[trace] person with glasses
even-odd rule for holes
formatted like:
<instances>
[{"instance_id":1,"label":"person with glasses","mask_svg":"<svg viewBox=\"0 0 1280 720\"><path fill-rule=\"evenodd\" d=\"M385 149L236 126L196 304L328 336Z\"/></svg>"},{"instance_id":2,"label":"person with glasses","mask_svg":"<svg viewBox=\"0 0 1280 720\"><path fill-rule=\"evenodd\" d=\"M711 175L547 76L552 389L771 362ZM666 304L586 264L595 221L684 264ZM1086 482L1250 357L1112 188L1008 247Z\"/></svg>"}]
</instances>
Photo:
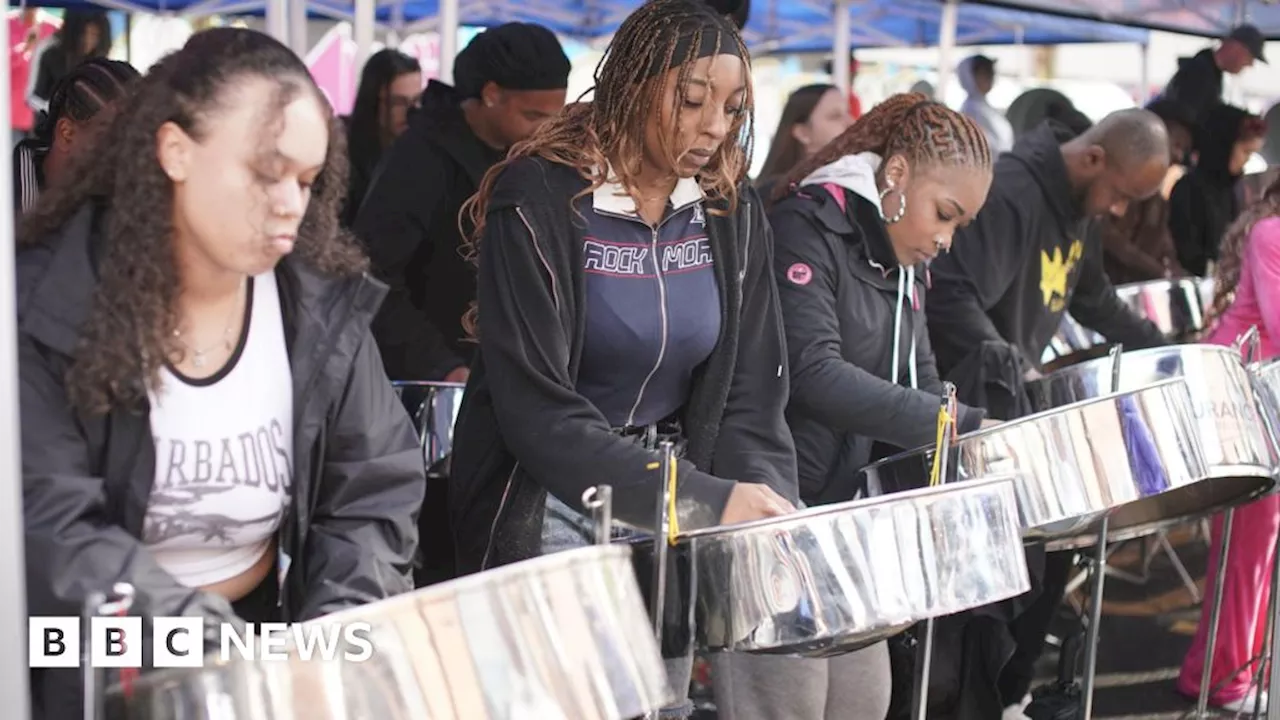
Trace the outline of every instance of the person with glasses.
<instances>
[{"instance_id":1,"label":"person with glasses","mask_svg":"<svg viewBox=\"0 0 1280 720\"><path fill-rule=\"evenodd\" d=\"M352 112L347 120L347 141L350 166L349 188L344 218L346 225L353 223L370 183L371 177L386 150L407 128L410 111L418 104L423 85L421 67L416 59L394 49L384 49L371 56L364 67Z\"/></svg>"}]
</instances>

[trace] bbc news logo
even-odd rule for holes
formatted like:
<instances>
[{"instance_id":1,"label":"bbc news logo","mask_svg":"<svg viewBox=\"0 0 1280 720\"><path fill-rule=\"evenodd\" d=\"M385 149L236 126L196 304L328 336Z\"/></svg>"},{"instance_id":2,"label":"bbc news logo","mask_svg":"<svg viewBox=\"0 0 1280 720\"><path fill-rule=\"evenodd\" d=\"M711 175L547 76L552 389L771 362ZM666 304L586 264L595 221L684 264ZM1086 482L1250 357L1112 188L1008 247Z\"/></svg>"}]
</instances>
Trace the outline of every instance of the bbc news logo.
<instances>
[{"instance_id":1,"label":"bbc news logo","mask_svg":"<svg viewBox=\"0 0 1280 720\"><path fill-rule=\"evenodd\" d=\"M373 655L370 624L359 622L337 624L312 623L302 624L268 623L246 625L242 630L228 623L221 624L219 650L215 653L206 653L204 644L205 624L201 617L157 617L152 622L151 666L157 668L203 667L208 658L215 655L223 663L238 659L254 661L286 661L295 657L302 660L364 662ZM142 617L90 617L88 645L90 667L139 668L143 666L143 637ZM77 668L82 663L82 619L75 617L29 617L29 666L35 668Z\"/></svg>"}]
</instances>

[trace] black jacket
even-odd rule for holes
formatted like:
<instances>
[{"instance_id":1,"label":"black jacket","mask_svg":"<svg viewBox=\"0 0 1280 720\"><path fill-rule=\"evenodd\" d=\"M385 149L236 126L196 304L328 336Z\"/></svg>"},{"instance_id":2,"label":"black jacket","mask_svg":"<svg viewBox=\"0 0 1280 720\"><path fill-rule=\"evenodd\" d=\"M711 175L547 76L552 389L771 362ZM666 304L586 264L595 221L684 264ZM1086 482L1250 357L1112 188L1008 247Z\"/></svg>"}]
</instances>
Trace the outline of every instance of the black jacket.
<instances>
[{"instance_id":1,"label":"black jacket","mask_svg":"<svg viewBox=\"0 0 1280 720\"><path fill-rule=\"evenodd\" d=\"M458 214L464 202L475 193L484 174L504 154L485 145L471 131L460 108L461 98L451 87L432 81L422 96L422 107L411 116L408 128L387 151L363 201L353 227L368 249L377 276L389 285L389 293L372 326L390 378L394 380L439 380L452 370L468 364L475 350L461 327L461 318L475 297L475 269L462 257Z\"/></svg>"},{"instance_id":2,"label":"black jacket","mask_svg":"<svg viewBox=\"0 0 1280 720\"><path fill-rule=\"evenodd\" d=\"M1022 138L1012 152L999 157L988 198L972 225L957 232L950 252L939 256L932 265L932 286L928 293L928 324L939 368L944 378L985 342L1007 342L1015 346L1027 367L1039 368L1042 352L1058 328L1062 314L1068 310L1083 325L1130 349L1160 345L1166 341L1154 324L1134 314L1117 297L1102 267L1101 235L1076 206L1059 144L1072 135L1064 128L1050 121Z\"/></svg>"},{"instance_id":3,"label":"black jacket","mask_svg":"<svg viewBox=\"0 0 1280 720\"><path fill-rule=\"evenodd\" d=\"M178 584L139 543L153 481L155 450L147 411L115 410L105 416L85 417L72 411L63 380L93 301L97 242L93 211L85 209L51 242L21 250L18 256L20 389L27 602L31 615L77 616L87 595L125 581L136 587L138 615L205 617L209 649L217 648L219 621L236 622L227 600ZM340 280L321 275L298 261L286 259L277 270L294 383L295 413L293 507L278 530L278 544L292 558L281 596L284 620L301 621L411 590L410 570L417 544L416 516L426 489L422 456L409 419L386 378L367 326L385 290L366 276ZM36 717L56 719L81 717L79 677L74 670L34 670Z\"/></svg>"},{"instance_id":4,"label":"black jacket","mask_svg":"<svg viewBox=\"0 0 1280 720\"><path fill-rule=\"evenodd\" d=\"M480 253L478 301L481 344L455 428L450 497L461 573L539 555L546 491L581 512L581 493L600 482L612 485L615 517L635 526L652 528L659 478L652 453L613 432L601 413L575 390L585 331L582 217L576 215L570 200L588 186L575 170L538 159L522 159L504 170L490 201ZM707 226L721 298L722 330L714 352L697 372L681 421L688 441L686 459L680 463L678 516L682 530L717 524L735 480L765 483L795 502L795 450L783 416L788 390L785 350L771 260L773 240L756 194L744 186L737 211L725 217L708 208Z\"/></svg>"},{"instance_id":5,"label":"black jacket","mask_svg":"<svg viewBox=\"0 0 1280 720\"><path fill-rule=\"evenodd\" d=\"M1169 226L1179 261L1188 272L1198 276L1206 275L1209 261L1216 262L1223 235L1241 211L1237 187L1240 175L1231 173L1230 165L1236 142L1241 138L1244 123L1250 114L1241 108L1221 104L1209 109L1197 130L1197 147L1199 151L1196 166L1175 185L1170 198Z\"/></svg>"},{"instance_id":6,"label":"black jacket","mask_svg":"<svg viewBox=\"0 0 1280 720\"><path fill-rule=\"evenodd\" d=\"M776 204L768 214L776 239L775 267L789 351L791 394L786 415L796 444L801 496L810 505L853 499L857 470L892 449L908 449L934 442L942 388L930 346L923 308L918 308L925 291L924 267L900 299L898 274L907 272L899 266L874 204L845 188L835 188L845 196L845 210L824 187L807 187ZM891 381L894 348L895 304L903 303L897 384ZM961 432L978 428L983 412L963 407L959 421ZM913 337L916 343L917 390L910 388L910 349ZM892 447L872 449L876 440Z\"/></svg>"},{"instance_id":7,"label":"black jacket","mask_svg":"<svg viewBox=\"0 0 1280 720\"><path fill-rule=\"evenodd\" d=\"M1196 121L1201 121L1212 107L1222 103L1223 81L1223 71L1217 66L1212 49L1206 49L1189 58L1179 58L1177 71L1166 87L1162 98L1179 102L1192 112Z\"/></svg>"}]
</instances>

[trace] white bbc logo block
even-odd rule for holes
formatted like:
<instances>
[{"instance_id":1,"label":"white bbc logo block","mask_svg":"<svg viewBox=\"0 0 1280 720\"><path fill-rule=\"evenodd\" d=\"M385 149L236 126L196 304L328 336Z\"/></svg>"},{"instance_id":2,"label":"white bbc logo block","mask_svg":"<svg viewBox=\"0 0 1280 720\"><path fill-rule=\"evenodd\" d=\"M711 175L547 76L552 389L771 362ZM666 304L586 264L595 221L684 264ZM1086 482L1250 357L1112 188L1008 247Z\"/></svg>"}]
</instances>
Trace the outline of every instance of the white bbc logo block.
<instances>
[{"instance_id":1,"label":"white bbc logo block","mask_svg":"<svg viewBox=\"0 0 1280 720\"><path fill-rule=\"evenodd\" d=\"M141 668L143 658L142 651L143 638L141 617L91 617L89 642L91 665L95 667L120 668Z\"/></svg>"},{"instance_id":2,"label":"white bbc logo block","mask_svg":"<svg viewBox=\"0 0 1280 720\"><path fill-rule=\"evenodd\" d=\"M153 665L158 668L202 667L204 658L204 620L199 617L155 617L153 623Z\"/></svg>"},{"instance_id":3,"label":"white bbc logo block","mask_svg":"<svg viewBox=\"0 0 1280 720\"><path fill-rule=\"evenodd\" d=\"M58 617L34 616L28 618L29 648L29 666L33 668L70 668L79 667L81 654L80 643L81 620L76 617Z\"/></svg>"}]
</instances>

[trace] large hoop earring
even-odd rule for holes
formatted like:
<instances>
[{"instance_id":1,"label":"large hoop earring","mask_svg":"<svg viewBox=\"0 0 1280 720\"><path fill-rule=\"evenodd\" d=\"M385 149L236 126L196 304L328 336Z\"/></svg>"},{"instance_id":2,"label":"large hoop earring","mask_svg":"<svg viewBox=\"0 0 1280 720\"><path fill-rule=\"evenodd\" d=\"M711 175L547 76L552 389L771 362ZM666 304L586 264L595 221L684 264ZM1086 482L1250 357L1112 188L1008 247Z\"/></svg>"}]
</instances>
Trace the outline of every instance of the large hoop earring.
<instances>
[{"instance_id":1,"label":"large hoop earring","mask_svg":"<svg viewBox=\"0 0 1280 720\"><path fill-rule=\"evenodd\" d=\"M905 216L907 209L907 204L905 192L899 192L899 208L893 217L886 217L883 208L885 199L894 189L891 185L880 192L879 196L880 202L880 217L885 223L890 225L901 221Z\"/></svg>"}]
</instances>

